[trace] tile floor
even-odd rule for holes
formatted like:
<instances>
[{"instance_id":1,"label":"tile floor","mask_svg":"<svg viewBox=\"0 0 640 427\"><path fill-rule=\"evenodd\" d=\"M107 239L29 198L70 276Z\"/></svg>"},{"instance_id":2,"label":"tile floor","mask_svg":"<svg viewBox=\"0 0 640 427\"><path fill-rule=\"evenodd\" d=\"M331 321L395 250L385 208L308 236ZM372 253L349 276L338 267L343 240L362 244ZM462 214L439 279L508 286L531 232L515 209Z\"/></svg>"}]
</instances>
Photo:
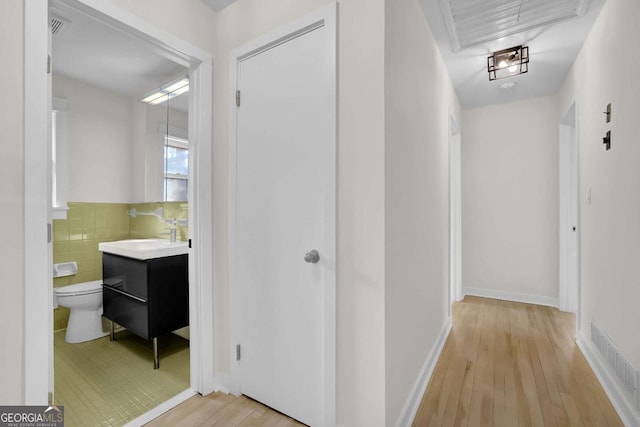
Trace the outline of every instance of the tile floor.
<instances>
[{"instance_id":1,"label":"tile floor","mask_svg":"<svg viewBox=\"0 0 640 427\"><path fill-rule=\"evenodd\" d=\"M116 333L116 342L110 342L108 337L77 344L68 344L64 342L65 331L54 332L55 403L64 406L65 416L65 426L121 426L189 387L189 341L172 334L159 338L160 369L153 370L152 344L126 331Z\"/></svg>"}]
</instances>

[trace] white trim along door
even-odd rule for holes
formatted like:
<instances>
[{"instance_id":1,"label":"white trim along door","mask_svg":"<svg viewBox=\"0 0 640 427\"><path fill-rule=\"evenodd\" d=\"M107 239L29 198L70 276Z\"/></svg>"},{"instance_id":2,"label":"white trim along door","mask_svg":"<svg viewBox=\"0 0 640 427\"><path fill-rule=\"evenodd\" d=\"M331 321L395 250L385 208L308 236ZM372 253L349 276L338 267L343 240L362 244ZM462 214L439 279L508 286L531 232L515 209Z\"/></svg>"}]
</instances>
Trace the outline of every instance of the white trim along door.
<instances>
[{"instance_id":1,"label":"white trim along door","mask_svg":"<svg viewBox=\"0 0 640 427\"><path fill-rule=\"evenodd\" d=\"M335 249L336 87L336 56L335 5L330 5L282 30L236 51L231 59L236 93L232 93L234 115L231 171L232 227L230 235L231 244L232 339L234 368L232 381L237 384L236 392L249 396L306 424L316 426L335 424L335 301L336 263Z\"/></svg>"}]
</instances>

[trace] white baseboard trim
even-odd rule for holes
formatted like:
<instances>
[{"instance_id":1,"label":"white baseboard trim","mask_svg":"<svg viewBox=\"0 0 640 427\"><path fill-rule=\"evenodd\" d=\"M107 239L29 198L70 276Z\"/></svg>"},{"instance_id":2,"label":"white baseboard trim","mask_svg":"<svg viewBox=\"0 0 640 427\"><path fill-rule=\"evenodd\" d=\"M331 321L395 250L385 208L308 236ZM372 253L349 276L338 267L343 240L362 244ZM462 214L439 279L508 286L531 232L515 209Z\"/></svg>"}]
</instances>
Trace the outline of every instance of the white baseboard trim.
<instances>
[{"instance_id":1,"label":"white baseboard trim","mask_svg":"<svg viewBox=\"0 0 640 427\"><path fill-rule=\"evenodd\" d=\"M443 348L452 326L452 321L449 317L445 322L439 335L430 353L424 363L420 373L412 389L396 423L396 427L410 427L413 422L435 367Z\"/></svg>"},{"instance_id":2,"label":"white baseboard trim","mask_svg":"<svg viewBox=\"0 0 640 427\"><path fill-rule=\"evenodd\" d=\"M624 393L620 388L616 380L599 354L588 339L580 332L577 337L576 342L596 376L615 409L625 426L630 427L640 427L640 415L626 398Z\"/></svg>"},{"instance_id":3,"label":"white baseboard trim","mask_svg":"<svg viewBox=\"0 0 640 427\"><path fill-rule=\"evenodd\" d=\"M214 392L220 392L224 394L230 394L229 381L229 374L225 373L217 373L214 377Z\"/></svg>"},{"instance_id":4,"label":"white baseboard trim","mask_svg":"<svg viewBox=\"0 0 640 427\"><path fill-rule=\"evenodd\" d=\"M481 297L497 299L518 302L548 306L558 308L559 306L559 298L533 295L517 293L486 289L470 287L462 287L463 296L467 295Z\"/></svg>"},{"instance_id":5,"label":"white baseboard trim","mask_svg":"<svg viewBox=\"0 0 640 427\"><path fill-rule=\"evenodd\" d=\"M190 388L178 394L154 408L133 420L127 423L124 427L139 427L150 422L156 418L197 394L196 390Z\"/></svg>"}]
</instances>

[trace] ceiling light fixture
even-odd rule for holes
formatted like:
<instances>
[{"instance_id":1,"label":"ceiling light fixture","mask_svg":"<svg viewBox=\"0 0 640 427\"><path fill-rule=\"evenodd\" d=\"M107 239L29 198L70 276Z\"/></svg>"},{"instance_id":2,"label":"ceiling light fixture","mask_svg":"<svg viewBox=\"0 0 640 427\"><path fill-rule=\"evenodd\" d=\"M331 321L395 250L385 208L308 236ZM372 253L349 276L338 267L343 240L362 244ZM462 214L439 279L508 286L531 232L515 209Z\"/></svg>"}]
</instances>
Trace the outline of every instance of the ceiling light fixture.
<instances>
[{"instance_id":1,"label":"ceiling light fixture","mask_svg":"<svg viewBox=\"0 0 640 427\"><path fill-rule=\"evenodd\" d=\"M495 52L487 58L489 78L490 81L526 73L528 72L529 54L527 46L517 46L510 48Z\"/></svg>"},{"instance_id":2,"label":"ceiling light fixture","mask_svg":"<svg viewBox=\"0 0 640 427\"><path fill-rule=\"evenodd\" d=\"M165 85L141 99L141 102L147 103L151 105L156 105L169 100L189 91L189 77L184 77Z\"/></svg>"}]
</instances>

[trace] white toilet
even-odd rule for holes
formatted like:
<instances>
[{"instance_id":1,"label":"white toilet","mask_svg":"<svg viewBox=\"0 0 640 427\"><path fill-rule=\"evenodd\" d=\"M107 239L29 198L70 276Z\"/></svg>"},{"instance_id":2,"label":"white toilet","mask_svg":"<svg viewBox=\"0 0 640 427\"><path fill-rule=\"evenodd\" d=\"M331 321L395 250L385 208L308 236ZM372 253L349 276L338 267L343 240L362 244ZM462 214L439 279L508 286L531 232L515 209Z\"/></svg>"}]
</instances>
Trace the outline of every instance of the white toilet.
<instances>
[{"instance_id":1,"label":"white toilet","mask_svg":"<svg viewBox=\"0 0 640 427\"><path fill-rule=\"evenodd\" d=\"M93 340L104 336L101 317L102 313L102 280L81 283L54 288L54 306L59 305L69 308L70 312L65 339L66 343L78 343Z\"/></svg>"}]
</instances>

